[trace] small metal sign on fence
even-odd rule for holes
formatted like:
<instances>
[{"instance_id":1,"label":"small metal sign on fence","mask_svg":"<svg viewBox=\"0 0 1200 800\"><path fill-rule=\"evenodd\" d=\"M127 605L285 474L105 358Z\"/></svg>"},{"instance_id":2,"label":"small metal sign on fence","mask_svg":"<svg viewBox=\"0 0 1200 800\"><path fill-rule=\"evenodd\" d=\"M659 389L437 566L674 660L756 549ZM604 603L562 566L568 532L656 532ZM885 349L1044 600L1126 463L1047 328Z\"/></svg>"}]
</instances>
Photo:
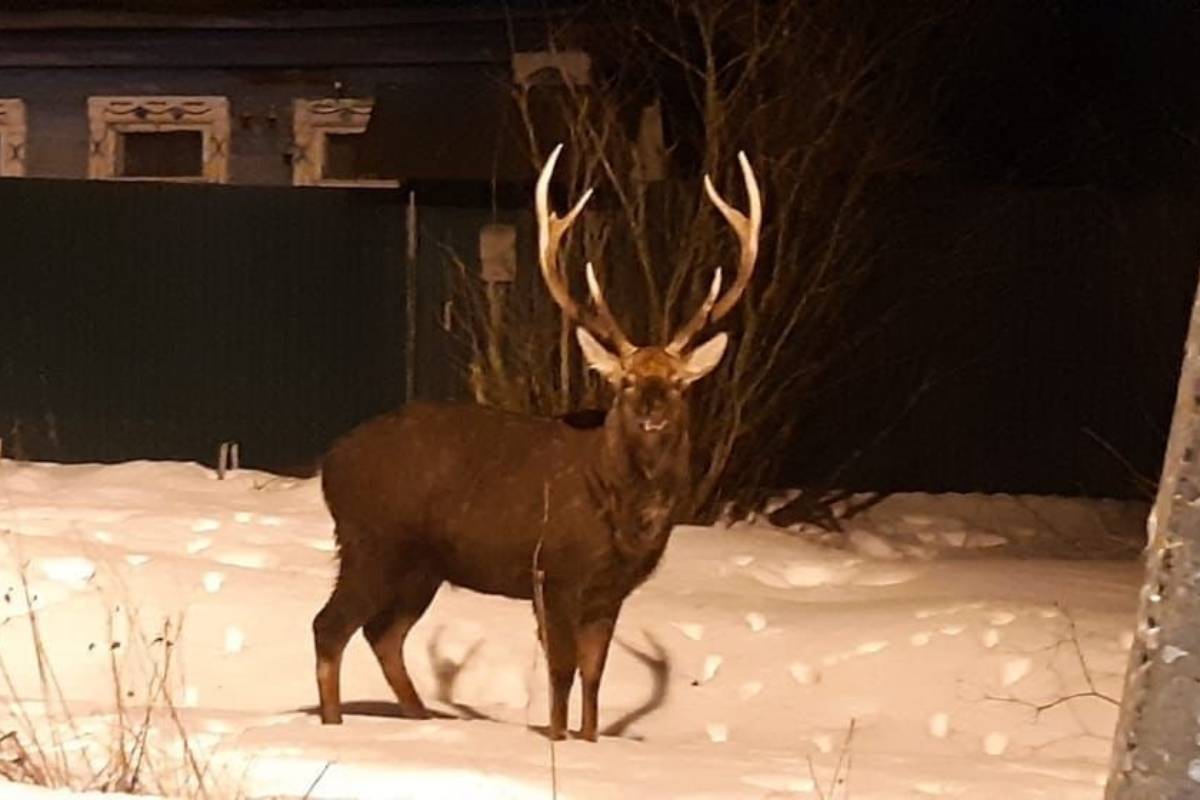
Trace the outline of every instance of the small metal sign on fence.
<instances>
[{"instance_id":1,"label":"small metal sign on fence","mask_svg":"<svg viewBox=\"0 0 1200 800\"><path fill-rule=\"evenodd\" d=\"M493 223L484 225L480 230L479 241L479 250L481 266L481 278L488 283L510 283L515 280L517 267L516 250L516 229L514 225Z\"/></svg>"}]
</instances>

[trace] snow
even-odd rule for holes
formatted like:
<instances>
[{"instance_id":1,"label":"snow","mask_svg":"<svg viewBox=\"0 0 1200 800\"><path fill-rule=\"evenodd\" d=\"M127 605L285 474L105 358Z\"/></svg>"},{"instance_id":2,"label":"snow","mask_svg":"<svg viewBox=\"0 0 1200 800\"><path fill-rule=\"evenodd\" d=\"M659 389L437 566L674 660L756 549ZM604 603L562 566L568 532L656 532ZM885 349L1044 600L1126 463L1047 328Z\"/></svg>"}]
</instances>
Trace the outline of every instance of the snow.
<instances>
[{"instance_id":1,"label":"snow","mask_svg":"<svg viewBox=\"0 0 1200 800\"><path fill-rule=\"evenodd\" d=\"M18 714L55 716L56 702L42 688L30 636L30 606L75 727L64 735L66 748L101 748L114 727L113 663L120 668L127 709L141 709L162 654L164 623L173 651L168 689L191 750L207 769L210 796L547 798L555 784L559 797L754 798L1096 798L1104 779L1116 709L1106 698L1118 697L1131 637L1142 566L1133 558L1050 559L1036 554L1112 555L1118 541L1141 541L1144 505L1066 499L900 494L856 516L843 537L749 525L677 528L659 572L626 602L601 693L601 725L619 729L596 744L569 740L552 746L536 729L547 721L547 687L530 609L523 603L444 587L405 649L413 678L436 717L425 722L398 719L384 678L361 636L347 650L343 672L344 726L322 727L312 712L316 700L310 622L330 592L335 566L329 523L316 483L240 469L223 480L196 464L136 462L104 466L2 462L0 470L0 655L17 694L0 686L0 732L20 728ZM164 717L155 728L156 752L182 752L176 724ZM0 783L0 798L65 796Z\"/></svg>"}]
</instances>

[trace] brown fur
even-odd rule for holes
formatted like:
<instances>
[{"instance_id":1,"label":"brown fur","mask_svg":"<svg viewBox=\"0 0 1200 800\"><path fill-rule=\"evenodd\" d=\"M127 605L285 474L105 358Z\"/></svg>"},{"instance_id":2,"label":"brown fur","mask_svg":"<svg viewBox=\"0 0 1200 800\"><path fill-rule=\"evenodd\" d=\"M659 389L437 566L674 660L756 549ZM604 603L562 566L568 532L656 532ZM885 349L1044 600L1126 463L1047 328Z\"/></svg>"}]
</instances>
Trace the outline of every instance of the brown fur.
<instances>
[{"instance_id":1,"label":"brown fur","mask_svg":"<svg viewBox=\"0 0 1200 800\"><path fill-rule=\"evenodd\" d=\"M681 360L648 347L644 364L631 365L602 428L579 428L560 420L521 416L479 406L415 404L364 423L336 443L324 462L321 487L334 520L340 563L336 589L313 622L322 722L341 722L338 670L346 641L362 627L405 713L416 718L428 715L405 669L402 650L405 637L444 581L481 592L532 600L534 552L540 546L538 565L544 574L545 640L552 690L550 735L562 739L567 728L567 700L577 669L584 687L581 736L596 739L598 689L615 623L623 600L658 566L674 517L674 501L688 481L689 444L683 382L671 380Z\"/></svg>"},{"instance_id":2,"label":"brown fur","mask_svg":"<svg viewBox=\"0 0 1200 800\"><path fill-rule=\"evenodd\" d=\"M563 235L582 210L590 191L562 219L550 210L548 188L561 145L546 160L535 187L540 266L548 289L566 317L580 324L575 332L586 362L612 384L617 394L601 428L580 428L567 419L539 419L473 406L416 405L367 422L336 443L323 465L323 492L334 521L341 562L335 590L313 623L322 722L340 723L339 671L345 644L362 627L403 709L414 717L428 714L409 678L402 655L405 638L444 581L483 592L532 599L536 575L544 579L540 618L551 683L550 735L562 739L567 728L567 700L577 670L583 683L582 737L596 739L599 683L622 602L657 567L673 523L676 500L687 487L689 452L686 387L715 368L725 351L728 335L720 333L693 349L688 346L702 327L723 317L742 295L754 267L762 203L748 159L738 153L750 203L749 217L726 204L706 178L705 191L738 235L742 254L733 288L718 300L722 277L718 269L702 305L667 346L634 347L614 320L589 263L586 271L593 305L585 308L573 302L555 253Z\"/></svg>"}]
</instances>

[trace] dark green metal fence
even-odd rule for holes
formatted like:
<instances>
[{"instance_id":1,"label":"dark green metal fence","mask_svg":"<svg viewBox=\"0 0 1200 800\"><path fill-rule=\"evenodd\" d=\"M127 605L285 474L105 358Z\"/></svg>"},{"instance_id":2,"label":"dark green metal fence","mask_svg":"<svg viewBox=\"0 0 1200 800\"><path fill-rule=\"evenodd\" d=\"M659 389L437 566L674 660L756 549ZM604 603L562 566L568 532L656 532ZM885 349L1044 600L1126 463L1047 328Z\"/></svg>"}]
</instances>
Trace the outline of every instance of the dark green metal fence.
<instances>
[{"instance_id":1,"label":"dark green metal fence","mask_svg":"<svg viewBox=\"0 0 1200 800\"><path fill-rule=\"evenodd\" d=\"M165 458L213 461L221 441L239 441L244 464L277 469L312 464L331 439L360 420L414 396L436 399L463 395L466 349L444 325L452 293L449 253L478 268L480 227L489 221L516 224L520 289L541 293L532 250L533 228L523 190L497 209L478 199L417 188L415 252L410 252L408 192L4 179L0 184L0 432L7 455L64 461ZM886 332L863 349L858 367L812 396L796 397L795 456L780 479L793 484L819 482L854 458L840 479L848 485L879 489L970 490L1129 494L1133 472L1156 476L1194 281L1200 198L1131 196L919 186L882 225L896 232L866 293L850 308L848 325L874 325L895 296L904 299Z\"/></svg>"},{"instance_id":2,"label":"dark green metal fence","mask_svg":"<svg viewBox=\"0 0 1200 800\"><path fill-rule=\"evenodd\" d=\"M332 437L360 419L404 400L406 364L429 358L421 370L434 385L451 382L437 373L442 359L415 352L406 360L406 196L399 192L63 181L0 181L0 432L10 453L63 460L112 460L145 457L211 460L221 440L239 440L244 462L280 467L314 458ZM433 302L442 291L435 272L416 278Z\"/></svg>"}]
</instances>

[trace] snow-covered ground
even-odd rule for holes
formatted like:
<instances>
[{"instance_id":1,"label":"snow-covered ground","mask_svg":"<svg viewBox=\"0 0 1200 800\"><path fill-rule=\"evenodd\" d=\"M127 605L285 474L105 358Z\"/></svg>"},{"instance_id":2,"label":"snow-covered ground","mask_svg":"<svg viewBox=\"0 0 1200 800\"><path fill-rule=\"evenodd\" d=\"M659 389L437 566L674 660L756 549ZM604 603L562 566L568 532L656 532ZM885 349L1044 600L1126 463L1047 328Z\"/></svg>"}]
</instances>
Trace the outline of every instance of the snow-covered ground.
<instances>
[{"instance_id":1,"label":"snow-covered ground","mask_svg":"<svg viewBox=\"0 0 1200 800\"><path fill-rule=\"evenodd\" d=\"M198 464L65 465L0 462L0 656L16 690L1 686L0 735L55 715L63 751L97 753L114 727L113 663L121 677L126 717L135 718L166 650L156 637L170 619L173 659L168 688L212 796L366 798L550 798L724 798L1089 798L1100 797L1116 710L1108 698L1117 697L1129 647L1141 567L1137 561L1029 558L1038 539L1068 541L1078 555L1138 536L1146 509L1136 504L1038 498L901 495L856 516L838 548L799 533L752 526L677 529L660 569L625 605L601 695L601 724L620 731L593 744L569 740L552 747L533 727L546 721L546 685L530 608L520 602L445 587L409 639L407 657L418 688L442 717L418 722L391 717L390 690L361 636L348 647L343 679L347 724L323 728L310 712L315 701L310 621L327 597L335 569L329 520L316 483L241 470L222 482ZM65 721L37 669L20 571L29 582L40 637L72 719ZM178 725L164 718L151 741L158 765L179 757ZM18 786L0 784L0 796L21 796Z\"/></svg>"}]
</instances>

